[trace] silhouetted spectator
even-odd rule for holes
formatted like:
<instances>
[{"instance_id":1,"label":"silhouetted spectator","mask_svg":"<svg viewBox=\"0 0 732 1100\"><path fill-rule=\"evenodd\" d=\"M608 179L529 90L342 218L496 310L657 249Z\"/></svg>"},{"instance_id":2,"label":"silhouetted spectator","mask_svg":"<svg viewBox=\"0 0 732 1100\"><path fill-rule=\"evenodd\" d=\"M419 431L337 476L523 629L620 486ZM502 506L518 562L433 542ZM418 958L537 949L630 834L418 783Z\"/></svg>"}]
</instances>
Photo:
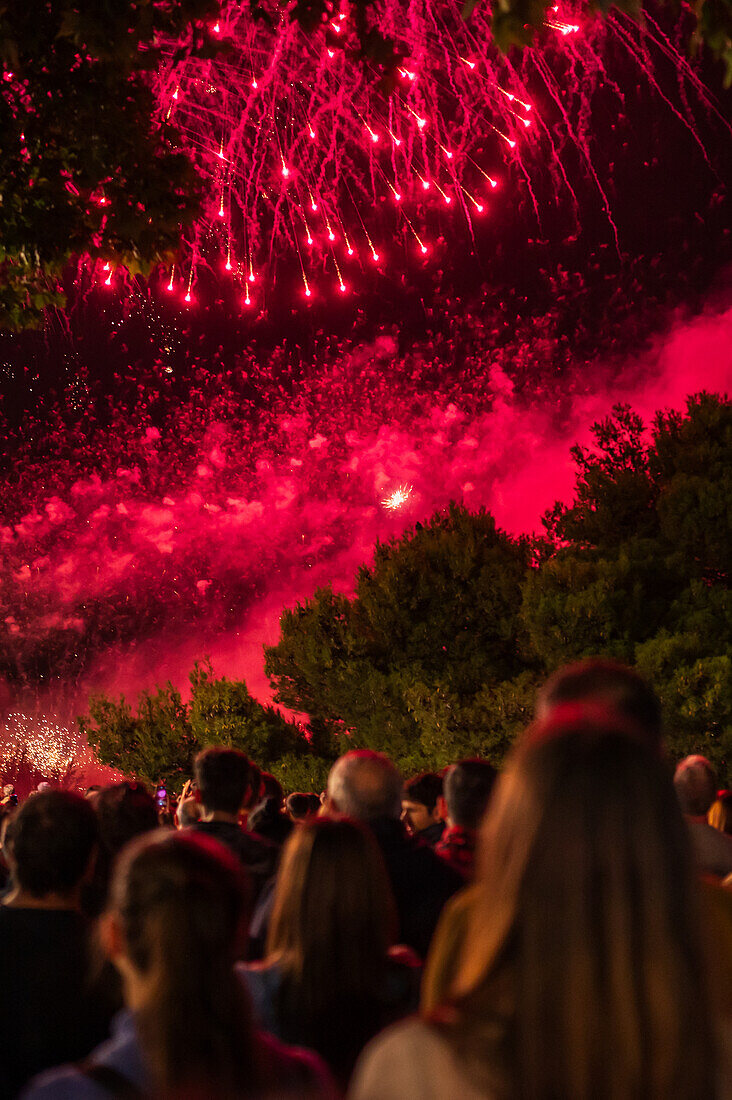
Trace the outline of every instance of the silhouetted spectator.
<instances>
[{"instance_id":1,"label":"silhouetted spectator","mask_svg":"<svg viewBox=\"0 0 732 1100\"><path fill-rule=\"evenodd\" d=\"M326 811L344 814L368 825L375 837L383 855L396 901L400 927L399 938L424 958L441 911L447 899L463 885L463 879L428 847L408 835L401 820L402 778L387 756L367 750L356 750L343 755L332 767L328 778Z\"/></svg>"},{"instance_id":2,"label":"silhouetted spectator","mask_svg":"<svg viewBox=\"0 0 732 1100\"><path fill-rule=\"evenodd\" d=\"M217 841L192 832L167 831L137 839L124 853L114 874L110 908L101 925L101 938L108 955L123 977L128 1010L117 1019L112 1040L98 1047L81 1066L67 1066L50 1072L33 1082L26 1095L31 1100L109 1100L109 1096L150 1096L194 1100L293 1097L333 1097L333 1087L324 1065L312 1054L293 1051L254 1031L246 991L233 969L246 925L246 884L244 871L232 853Z\"/></svg>"},{"instance_id":3,"label":"silhouetted spectator","mask_svg":"<svg viewBox=\"0 0 732 1100\"><path fill-rule=\"evenodd\" d=\"M0 909L0 1088L3 1096L13 1097L28 1078L48 1066L83 1056L108 1033L109 1020L88 992L88 929L79 908L82 883L91 870L98 839L97 821L92 806L79 795L51 790L34 795L15 813L4 847L12 870L13 888Z\"/></svg>"},{"instance_id":4,"label":"silhouetted spectator","mask_svg":"<svg viewBox=\"0 0 732 1100\"><path fill-rule=\"evenodd\" d=\"M717 1072L723 1049L714 1041L716 1020L708 995L699 913L699 891L691 847L664 761L639 726L608 713L605 720L582 718L575 718L538 723L522 738L499 778L481 831L478 873L458 965L449 970L445 1003L429 1015L398 1024L373 1041L356 1067L350 1100L442 1100L446 1097L618 1098L646 1097L694 1100L724 1096Z\"/></svg>"},{"instance_id":5,"label":"silhouetted spectator","mask_svg":"<svg viewBox=\"0 0 732 1100\"><path fill-rule=\"evenodd\" d=\"M109 883L115 859L129 841L159 827L158 812L154 799L142 783L124 781L100 789L90 801L97 815L100 842L99 851L92 879L85 887L83 897L84 910L89 916L96 917L105 907Z\"/></svg>"},{"instance_id":6,"label":"silhouetted spectator","mask_svg":"<svg viewBox=\"0 0 732 1100\"><path fill-rule=\"evenodd\" d=\"M477 830L486 810L497 775L495 768L489 762L478 759L465 759L451 766L446 773L443 785L444 790L442 812L446 818L447 826L442 838L435 846L435 852L467 880L473 879Z\"/></svg>"},{"instance_id":7,"label":"silhouetted spectator","mask_svg":"<svg viewBox=\"0 0 732 1100\"><path fill-rule=\"evenodd\" d=\"M250 830L280 846L286 841L292 831L292 820L284 809L285 802L283 789L278 779L269 773L261 772L259 801L248 816L247 826Z\"/></svg>"},{"instance_id":8,"label":"silhouetted spectator","mask_svg":"<svg viewBox=\"0 0 732 1100\"><path fill-rule=\"evenodd\" d=\"M281 847L289 837L293 829L293 822L289 815L283 812L277 799L273 797L266 797L247 818L247 826L254 833Z\"/></svg>"},{"instance_id":9,"label":"silhouetted spectator","mask_svg":"<svg viewBox=\"0 0 732 1100\"><path fill-rule=\"evenodd\" d=\"M287 796L285 805L289 815L294 822L302 822L318 815L320 811L321 805L320 797L316 794L310 793L295 792Z\"/></svg>"},{"instance_id":10,"label":"silhouetted spectator","mask_svg":"<svg viewBox=\"0 0 732 1100\"><path fill-rule=\"evenodd\" d=\"M239 824L240 814L247 811L259 791L259 772L241 751L215 746L206 749L199 753L194 762L195 779L201 801L201 820L190 827L194 832L213 837L225 844L234 852L248 872L253 892L252 903L256 901L265 883L275 872L279 854L279 848L271 842L254 834Z\"/></svg>"},{"instance_id":11,"label":"silhouetted spectator","mask_svg":"<svg viewBox=\"0 0 732 1100\"><path fill-rule=\"evenodd\" d=\"M536 702L536 719L546 721L557 707L573 704L584 704L610 711L637 724L660 750L662 743L662 718L660 702L654 691L638 673L620 662L605 658L588 658L563 667L553 674L538 691Z\"/></svg>"},{"instance_id":12,"label":"silhouetted spectator","mask_svg":"<svg viewBox=\"0 0 732 1100\"><path fill-rule=\"evenodd\" d=\"M692 754L678 764L674 776L674 784L681 809L690 831L696 854L698 866L704 872L723 878L732 873L732 838L707 823L707 814L716 798L717 784L714 771L708 760L702 756Z\"/></svg>"},{"instance_id":13,"label":"silhouetted spectator","mask_svg":"<svg viewBox=\"0 0 732 1100\"><path fill-rule=\"evenodd\" d=\"M415 777L405 783L402 798L402 818L409 832L414 836L418 836L423 843L433 846L440 840L445 828L445 822L441 816L439 801L443 794L443 778L436 773L426 772Z\"/></svg>"},{"instance_id":14,"label":"silhouetted spectator","mask_svg":"<svg viewBox=\"0 0 732 1100\"><path fill-rule=\"evenodd\" d=\"M345 1087L359 1052L377 1030L416 1009L420 969L414 956L405 957L403 948L389 954L396 932L396 911L384 863L373 838L364 827L353 821L316 818L297 829L286 845L278 876L264 964L241 967L252 994L255 1012L263 1027L284 1040L311 1047L324 1057Z\"/></svg>"}]
</instances>

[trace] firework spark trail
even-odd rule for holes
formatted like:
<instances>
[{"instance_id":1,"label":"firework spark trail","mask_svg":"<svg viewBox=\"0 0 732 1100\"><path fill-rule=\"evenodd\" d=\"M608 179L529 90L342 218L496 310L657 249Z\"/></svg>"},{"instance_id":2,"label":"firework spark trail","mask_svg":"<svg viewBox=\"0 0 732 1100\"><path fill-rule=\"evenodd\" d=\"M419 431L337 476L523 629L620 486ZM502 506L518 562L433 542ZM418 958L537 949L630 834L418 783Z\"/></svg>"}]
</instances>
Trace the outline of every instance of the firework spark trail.
<instances>
[{"instance_id":1,"label":"firework spark trail","mask_svg":"<svg viewBox=\"0 0 732 1100\"><path fill-rule=\"evenodd\" d=\"M685 116L671 101L669 97L663 92L644 55L642 47L636 44L630 31L617 20L614 28L630 53L638 60L639 65L645 72L647 77L653 88L668 108L689 132L702 152L705 162L709 165L709 158L704 145L694 127Z\"/></svg>"},{"instance_id":2,"label":"firework spark trail","mask_svg":"<svg viewBox=\"0 0 732 1100\"><path fill-rule=\"evenodd\" d=\"M664 59L674 56L670 41L660 32L640 31L614 17L579 27L573 7L553 8L540 46L526 50L518 67L500 55L491 40L488 5L479 6L467 24L455 2L437 7L432 0L385 0L379 26L407 51L390 97L383 96L377 72L350 59L357 43L350 13L336 10L325 26L308 36L282 13L273 27L254 20L247 6L230 1L222 6L219 28L229 52L215 59L174 61L174 42L156 81L161 117L170 118L209 183L205 214L188 241L187 271L199 263L216 266L220 254L231 277L241 284L252 265L261 275L262 293L300 267L305 288L338 273L344 264L366 277L362 256L364 243L393 270L397 243L433 237L447 215L471 237L475 211L486 204L485 177L506 176L512 185L506 192L526 192L541 226L542 212L536 181L546 172L554 182L557 202L567 198L577 208L576 187L564 164L564 149L576 147L595 186L619 250L618 233L605 186L592 163L592 100L595 89L607 86L623 105L621 87L599 60L608 37L621 42L652 90L702 143L692 124L663 91L647 55L649 42ZM685 103L688 89L708 108L711 99L686 61L676 58ZM301 254L297 237L311 210L306 254Z\"/></svg>"},{"instance_id":3,"label":"firework spark trail","mask_svg":"<svg viewBox=\"0 0 732 1100\"><path fill-rule=\"evenodd\" d=\"M0 742L0 771L6 779L10 776L15 777L24 771L29 771L44 779L60 782L70 780L72 772L84 759L75 733L45 715L31 716L21 712L11 712L6 718ZM88 763L94 760L89 750L85 756Z\"/></svg>"}]
</instances>

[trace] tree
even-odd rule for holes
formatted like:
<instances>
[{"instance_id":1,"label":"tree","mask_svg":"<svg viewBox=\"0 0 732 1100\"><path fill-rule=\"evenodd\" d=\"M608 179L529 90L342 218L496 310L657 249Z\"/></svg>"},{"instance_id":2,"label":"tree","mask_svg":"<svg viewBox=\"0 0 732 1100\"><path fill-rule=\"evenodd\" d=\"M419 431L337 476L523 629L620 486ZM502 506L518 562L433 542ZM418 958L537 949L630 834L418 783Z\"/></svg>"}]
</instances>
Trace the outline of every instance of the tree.
<instances>
[{"instance_id":1,"label":"tree","mask_svg":"<svg viewBox=\"0 0 732 1100\"><path fill-rule=\"evenodd\" d=\"M241 749L261 767L276 774L287 789L322 789L332 758L320 756L310 745L299 727L285 719L277 709L259 704L250 694L244 682L214 677L210 662L195 665L189 677L191 692L188 703L170 684L139 696L135 713L123 697L118 702L101 695L91 697L88 715L79 719L79 725L101 762L153 784L163 781L170 791L177 792L192 774L193 757L206 745L219 744Z\"/></svg>"},{"instance_id":2,"label":"tree","mask_svg":"<svg viewBox=\"0 0 732 1100\"><path fill-rule=\"evenodd\" d=\"M528 561L529 545L498 530L492 516L483 510L473 513L455 504L387 544L377 544L373 566L359 568L353 599L320 588L310 601L282 613L280 642L265 650L265 669L273 685L276 700L293 709L305 712L335 738L348 734L348 747L365 746L386 751L406 769L417 770L454 751L455 737L466 707L487 687L501 684L524 670L519 618L521 587Z\"/></svg>"},{"instance_id":3,"label":"tree","mask_svg":"<svg viewBox=\"0 0 732 1100\"><path fill-rule=\"evenodd\" d=\"M205 742L237 745L292 787L321 788L331 762L346 748L365 746L387 752L406 773L439 766L476 753L499 765L516 735L532 719L536 689L549 672L578 657L609 654L636 666L656 688L663 703L667 744L675 757L702 750L725 776L732 762L732 597L729 590L732 536L732 404L728 399L700 393L688 399L686 413L657 413L651 431L625 406L594 427L594 447L573 449L578 477L573 501L556 505L545 517L546 536L534 544L507 536L484 509L474 513L454 504L375 550L373 565L359 568L351 598L323 587L309 600L283 612L279 643L265 649L265 666L278 702L307 716L306 736L275 709L257 704L243 683L214 678L208 663L191 673L191 701L185 705L170 685L141 696L135 716L126 703L97 698L82 726L104 761L154 780L165 778L174 788L190 770L192 754Z\"/></svg>"},{"instance_id":4,"label":"tree","mask_svg":"<svg viewBox=\"0 0 732 1100\"><path fill-rule=\"evenodd\" d=\"M657 413L649 440L640 421L627 407L617 407L612 417L595 426L595 448L572 450L579 470L574 502L556 506L545 518L549 551L540 568L531 572L524 587L522 615L534 655L548 671L571 659L600 653L636 664L655 686L664 706L670 748L675 752L705 751L723 771L732 765L732 600L729 590L732 536L732 406L728 400L702 393L688 398L686 413Z\"/></svg>"},{"instance_id":5,"label":"tree","mask_svg":"<svg viewBox=\"0 0 732 1100\"><path fill-rule=\"evenodd\" d=\"M0 327L20 328L39 321L46 305L63 303L59 279L70 258L84 254L143 273L175 256L183 226L199 213L200 182L186 154L175 150L176 134L168 125L157 123L152 92L146 76L158 63L161 36L178 38L181 52L205 55L217 48L206 29L219 6L216 0L168 0L158 3L117 0L113 3L80 5L68 0L39 4L0 1Z\"/></svg>"}]
</instances>

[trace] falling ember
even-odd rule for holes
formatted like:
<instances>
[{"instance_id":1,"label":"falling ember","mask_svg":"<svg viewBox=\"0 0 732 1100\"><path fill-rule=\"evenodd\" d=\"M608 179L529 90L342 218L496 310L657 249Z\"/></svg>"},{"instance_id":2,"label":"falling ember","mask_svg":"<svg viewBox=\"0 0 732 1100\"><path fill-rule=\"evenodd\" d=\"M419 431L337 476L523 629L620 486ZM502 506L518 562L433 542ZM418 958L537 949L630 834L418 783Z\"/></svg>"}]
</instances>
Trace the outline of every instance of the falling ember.
<instances>
[{"instance_id":1,"label":"falling ember","mask_svg":"<svg viewBox=\"0 0 732 1100\"><path fill-rule=\"evenodd\" d=\"M274 278L278 264L292 265L299 246L293 224L307 194L310 208L341 227L349 256L361 243L399 237L401 222L399 211L384 211L375 181L389 181L398 204L406 207L419 232L437 239L461 224L472 233L469 207L451 196L476 193L482 176L494 188L503 168L521 190L575 203L575 190L566 165L578 159L564 154L572 144L579 151L581 168L596 190L598 203L609 221L612 216L603 184L590 159L592 136L587 123L593 93L601 87L623 107L621 86L603 69L603 41L621 45L653 89L655 78L647 60L650 48L667 57L670 45L645 27L642 51L628 41L635 32L622 14L579 28L571 5L552 6L543 43L523 54L517 67L499 53L490 34L490 5L478 5L467 23L460 17L459 6L438 5L432 0L385 0L379 16L405 52L396 90L386 98L357 57L356 25L343 13L332 13L326 25L308 35L288 19L253 21L248 5L223 0L216 33L226 32L227 50L212 57L181 57L174 40L161 43L163 61L155 79L162 119L176 101L175 127L202 176L211 182L202 217L191 228L183 249L211 264L213 247L225 254L230 237L235 251L253 255L265 279ZM318 233L306 258L311 279L323 268L332 233L323 240ZM705 103L705 94L679 58L679 74ZM537 173L548 174L552 189L533 187ZM437 182L449 165L449 195ZM333 50L332 33L338 34L340 49ZM277 174L288 186L272 186ZM582 79L565 75L582 71Z\"/></svg>"},{"instance_id":2,"label":"falling ember","mask_svg":"<svg viewBox=\"0 0 732 1100\"><path fill-rule=\"evenodd\" d=\"M411 485L401 485L387 497L380 502L384 508L391 511L396 511L405 505L412 495L413 489Z\"/></svg>"}]
</instances>

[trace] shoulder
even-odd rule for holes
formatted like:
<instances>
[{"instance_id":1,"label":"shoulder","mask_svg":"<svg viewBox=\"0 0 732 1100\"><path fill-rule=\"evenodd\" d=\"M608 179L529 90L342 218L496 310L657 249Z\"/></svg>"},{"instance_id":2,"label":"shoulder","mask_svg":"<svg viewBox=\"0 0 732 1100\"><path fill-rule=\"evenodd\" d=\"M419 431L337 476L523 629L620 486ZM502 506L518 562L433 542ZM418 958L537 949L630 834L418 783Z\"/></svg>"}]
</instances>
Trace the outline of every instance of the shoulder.
<instances>
[{"instance_id":1,"label":"shoulder","mask_svg":"<svg viewBox=\"0 0 732 1100\"><path fill-rule=\"evenodd\" d=\"M278 962L268 963L262 963L244 964L240 963L236 965L236 972L247 987L251 998L256 1016L265 1024L271 1026L270 1016L274 1009L274 1005L281 986L283 976L281 967Z\"/></svg>"},{"instance_id":2,"label":"shoulder","mask_svg":"<svg viewBox=\"0 0 732 1100\"><path fill-rule=\"evenodd\" d=\"M292 1091L293 1095L312 1095L324 1100L335 1100L340 1094L327 1066L319 1056L311 1051L286 1045L270 1034L259 1032L256 1036L260 1054L274 1086L279 1091Z\"/></svg>"},{"instance_id":3,"label":"shoulder","mask_svg":"<svg viewBox=\"0 0 732 1100\"><path fill-rule=\"evenodd\" d=\"M94 1050L86 1061L91 1065L105 1067L127 1079L133 1088L144 1089L146 1082L146 1075L132 1017L126 1010L119 1013L113 1022L113 1036ZM67 1065L45 1071L32 1080L21 1095L21 1100L109 1100L109 1091L89 1077L76 1065Z\"/></svg>"},{"instance_id":4,"label":"shoulder","mask_svg":"<svg viewBox=\"0 0 732 1100\"><path fill-rule=\"evenodd\" d=\"M32 1080L20 1095L19 1100L104 1100L109 1096L103 1089L73 1066L69 1066L47 1071Z\"/></svg>"},{"instance_id":5,"label":"shoulder","mask_svg":"<svg viewBox=\"0 0 732 1100\"><path fill-rule=\"evenodd\" d=\"M463 1076L450 1048L436 1030L417 1016L389 1028L367 1045L356 1066L349 1091L349 1100L439 1100L446 1096L460 1096L462 1100L473 1100L480 1095Z\"/></svg>"}]
</instances>

